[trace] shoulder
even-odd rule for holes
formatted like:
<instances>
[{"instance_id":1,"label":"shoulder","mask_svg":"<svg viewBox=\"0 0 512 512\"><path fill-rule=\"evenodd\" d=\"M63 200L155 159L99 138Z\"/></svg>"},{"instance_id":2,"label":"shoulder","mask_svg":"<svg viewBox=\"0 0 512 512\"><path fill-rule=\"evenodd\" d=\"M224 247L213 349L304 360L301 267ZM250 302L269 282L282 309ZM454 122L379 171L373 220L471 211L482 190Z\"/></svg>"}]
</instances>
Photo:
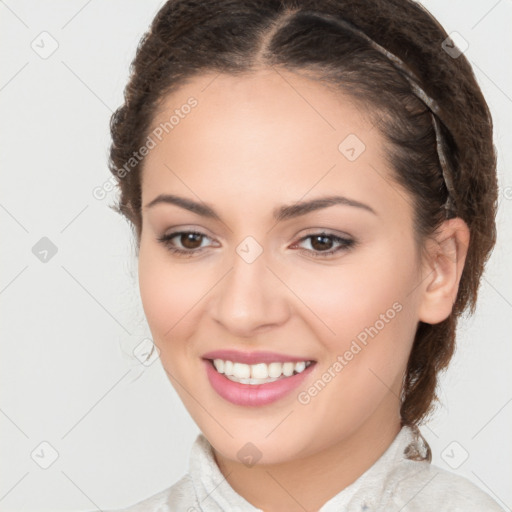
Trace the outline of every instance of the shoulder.
<instances>
[{"instance_id":1,"label":"shoulder","mask_svg":"<svg viewBox=\"0 0 512 512\"><path fill-rule=\"evenodd\" d=\"M389 497L392 504L404 512L421 512L435 510L439 512L504 512L503 508L489 495L467 478L441 468L425 461L421 462L409 460L402 463L396 479Z\"/></svg>"},{"instance_id":2,"label":"shoulder","mask_svg":"<svg viewBox=\"0 0 512 512\"><path fill-rule=\"evenodd\" d=\"M195 510L200 510L196 501L193 485L189 475L187 474L170 487L165 489L154 495L132 505L127 508L112 510L106 510L103 512L189 512Z\"/></svg>"}]
</instances>

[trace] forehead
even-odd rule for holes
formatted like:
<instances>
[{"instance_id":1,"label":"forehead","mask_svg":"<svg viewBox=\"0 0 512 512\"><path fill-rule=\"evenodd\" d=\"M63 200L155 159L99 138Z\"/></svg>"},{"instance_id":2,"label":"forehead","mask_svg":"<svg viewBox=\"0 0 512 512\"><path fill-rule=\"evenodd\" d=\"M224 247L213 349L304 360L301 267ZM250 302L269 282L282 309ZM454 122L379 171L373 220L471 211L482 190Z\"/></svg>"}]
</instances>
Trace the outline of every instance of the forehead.
<instances>
[{"instance_id":1,"label":"forehead","mask_svg":"<svg viewBox=\"0 0 512 512\"><path fill-rule=\"evenodd\" d=\"M398 185L390 182L383 138L373 125L369 116L347 94L339 93L310 78L281 70L270 69L247 75L234 76L214 73L197 76L165 99L153 120L152 131L156 144L145 159L142 182L143 204L159 193L185 192L215 203L215 197L236 200L243 196L246 204L261 203L263 190L267 201L278 203L297 201L307 194L311 197L329 192L339 192L359 200L373 195L376 202L396 201Z\"/></svg>"},{"instance_id":2,"label":"forehead","mask_svg":"<svg viewBox=\"0 0 512 512\"><path fill-rule=\"evenodd\" d=\"M271 153L277 144L282 149L294 149L293 154L332 149L337 153L340 138L352 133L375 147L381 143L377 131L372 132L373 126L368 114L359 109L353 98L310 78L282 70L266 69L254 73L235 76L209 73L194 78L164 99L153 120L153 127L164 129L161 137L184 153L191 145L198 150L207 145L209 150L216 149L224 155L235 150L230 141L243 142L246 150L252 144L258 148L257 154L263 158ZM247 161L255 155L251 152L246 155ZM194 108L189 106L192 100L195 104ZM171 127L168 121L174 117ZM294 156L288 153L287 158Z\"/></svg>"}]
</instances>

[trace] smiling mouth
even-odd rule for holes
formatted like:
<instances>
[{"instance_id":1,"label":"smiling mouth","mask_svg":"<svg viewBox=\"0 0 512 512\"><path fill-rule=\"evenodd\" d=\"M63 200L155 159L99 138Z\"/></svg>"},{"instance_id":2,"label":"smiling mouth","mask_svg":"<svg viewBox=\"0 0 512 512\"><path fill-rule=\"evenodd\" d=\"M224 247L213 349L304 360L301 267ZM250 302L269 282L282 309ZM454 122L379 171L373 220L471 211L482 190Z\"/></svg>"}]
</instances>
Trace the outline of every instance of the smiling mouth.
<instances>
[{"instance_id":1,"label":"smiling mouth","mask_svg":"<svg viewBox=\"0 0 512 512\"><path fill-rule=\"evenodd\" d=\"M210 363L219 374L223 374L228 380L239 383L256 385L268 383L294 376L299 374L317 361L307 360L295 362L279 362L263 363L247 364L229 360L219 359L207 359Z\"/></svg>"}]
</instances>

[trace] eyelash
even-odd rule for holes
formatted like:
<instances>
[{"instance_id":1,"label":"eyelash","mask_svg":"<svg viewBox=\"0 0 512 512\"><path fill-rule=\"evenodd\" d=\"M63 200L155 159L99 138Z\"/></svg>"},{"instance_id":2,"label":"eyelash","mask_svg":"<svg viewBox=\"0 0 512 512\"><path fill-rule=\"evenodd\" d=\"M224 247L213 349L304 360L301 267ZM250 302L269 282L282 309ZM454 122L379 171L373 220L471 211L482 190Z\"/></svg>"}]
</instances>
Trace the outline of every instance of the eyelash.
<instances>
[{"instance_id":1,"label":"eyelash","mask_svg":"<svg viewBox=\"0 0 512 512\"><path fill-rule=\"evenodd\" d=\"M326 251L317 251L305 249L299 249L299 253L311 255L314 257L324 258L342 251L347 251L355 247L357 243L354 239L340 237L336 235L324 232L320 232L316 233L312 233L301 238L293 245L295 245L307 239L322 236L321 237L331 238L334 242L338 242L340 245L337 249L333 249ZM180 231L178 232L170 233L157 238L157 241L161 243L172 253L184 257L193 257L202 251L205 247L189 250L179 249L171 244L171 240L176 237L183 235L192 234L210 238L203 233L196 231Z\"/></svg>"}]
</instances>

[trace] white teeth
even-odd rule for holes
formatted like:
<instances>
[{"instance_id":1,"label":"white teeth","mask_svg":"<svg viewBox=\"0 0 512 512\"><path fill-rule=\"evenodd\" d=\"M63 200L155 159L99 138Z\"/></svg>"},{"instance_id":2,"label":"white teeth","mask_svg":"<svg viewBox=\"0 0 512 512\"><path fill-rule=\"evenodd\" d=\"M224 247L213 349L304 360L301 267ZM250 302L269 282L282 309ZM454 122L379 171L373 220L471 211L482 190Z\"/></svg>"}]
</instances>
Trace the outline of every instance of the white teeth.
<instances>
[{"instance_id":1,"label":"white teeth","mask_svg":"<svg viewBox=\"0 0 512 512\"><path fill-rule=\"evenodd\" d=\"M300 361L296 363L290 362L281 363L279 362L273 362L269 364L261 363L250 365L242 363L219 359L213 360L214 366L218 372L235 381L250 384L258 384L278 380L279 378L292 376L294 372L298 374L305 370L311 363L311 361Z\"/></svg>"},{"instance_id":2,"label":"white teeth","mask_svg":"<svg viewBox=\"0 0 512 512\"><path fill-rule=\"evenodd\" d=\"M262 379L266 379L269 377L269 373L268 366L264 363L260 363L250 366L251 370L251 376L254 378Z\"/></svg>"},{"instance_id":3,"label":"white teeth","mask_svg":"<svg viewBox=\"0 0 512 512\"><path fill-rule=\"evenodd\" d=\"M233 365L232 361L225 361L224 364L224 368L223 370L226 375L232 375L233 373Z\"/></svg>"},{"instance_id":4,"label":"white teeth","mask_svg":"<svg viewBox=\"0 0 512 512\"><path fill-rule=\"evenodd\" d=\"M273 362L268 365L268 371L269 377L274 378L281 376L282 372L282 364L278 362Z\"/></svg>"},{"instance_id":5,"label":"white teeth","mask_svg":"<svg viewBox=\"0 0 512 512\"><path fill-rule=\"evenodd\" d=\"M297 363L296 363L295 367L295 371L298 373L300 373L304 370L306 366L304 361L302 361Z\"/></svg>"},{"instance_id":6,"label":"white teeth","mask_svg":"<svg viewBox=\"0 0 512 512\"><path fill-rule=\"evenodd\" d=\"M240 379L236 377L232 376L226 376L229 380L240 383L245 384L249 384L253 385L264 384L276 381L276 380L280 380L280 378L270 378L264 379L248 378L244 378Z\"/></svg>"},{"instance_id":7,"label":"white teeth","mask_svg":"<svg viewBox=\"0 0 512 512\"><path fill-rule=\"evenodd\" d=\"M222 374L224 371L225 365L223 360L219 359L216 359L212 362L214 362L214 365L217 371Z\"/></svg>"},{"instance_id":8,"label":"white teeth","mask_svg":"<svg viewBox=\"0 0 512 512\"><path fill-rule=\"evenodd\" d=\"M287 376L291 376L292 375L294 371L295 365L293 362L287 362L283 364L283 375Z\"/></svg>"},{"instance_id":9,"label":"white teeth","mask_svg":"<svg viewBox=\"0 0 512 512\"><path fill-rule=\"evenodd\" d=\"M251 369L249 365L244 364L236 362L233 365L233 373L232 375L240 379L245 378L250 378L251 376Z\"/></svg>"}]
</instances>

